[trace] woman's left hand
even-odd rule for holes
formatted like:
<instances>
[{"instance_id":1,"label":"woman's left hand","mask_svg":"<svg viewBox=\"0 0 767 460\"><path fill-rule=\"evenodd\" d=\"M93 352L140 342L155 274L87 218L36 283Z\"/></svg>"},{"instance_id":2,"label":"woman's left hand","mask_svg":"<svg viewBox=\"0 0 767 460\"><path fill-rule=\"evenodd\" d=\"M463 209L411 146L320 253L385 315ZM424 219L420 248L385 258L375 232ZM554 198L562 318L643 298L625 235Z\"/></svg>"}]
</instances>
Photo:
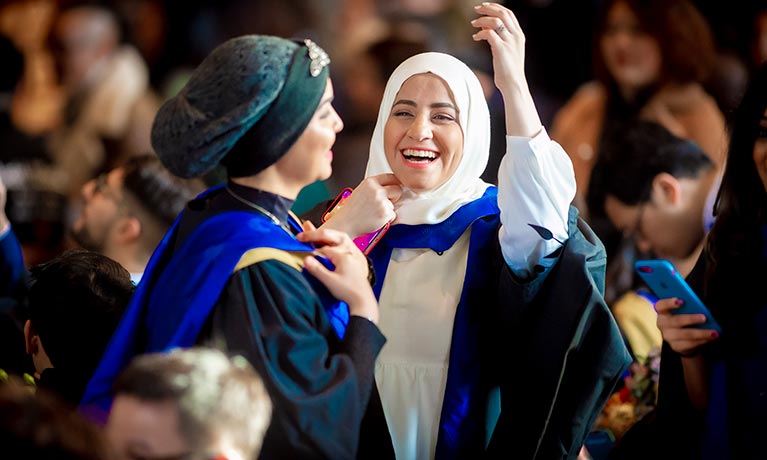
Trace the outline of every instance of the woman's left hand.
<instances>
[{"instance_id":1,"label":"woman's left hand","mask_svg":"<svg viewBox=\"0 0 767 460\"><path fill-rule=\"evenodd\" d=\"M297 239L302 242L317 245L315 253L330 260L334 266L335 270L330 270L324 266L312 256L306 257L304 261L306 270L324 284L336 298L347 303L350 310L350 314L364 317L377 324L379 315L377 301L368 280L369 266L366 258L346 233L330 229L316 229L308 220L304 225L304 232L297 235Z\"/></svg>"}]
</instances>

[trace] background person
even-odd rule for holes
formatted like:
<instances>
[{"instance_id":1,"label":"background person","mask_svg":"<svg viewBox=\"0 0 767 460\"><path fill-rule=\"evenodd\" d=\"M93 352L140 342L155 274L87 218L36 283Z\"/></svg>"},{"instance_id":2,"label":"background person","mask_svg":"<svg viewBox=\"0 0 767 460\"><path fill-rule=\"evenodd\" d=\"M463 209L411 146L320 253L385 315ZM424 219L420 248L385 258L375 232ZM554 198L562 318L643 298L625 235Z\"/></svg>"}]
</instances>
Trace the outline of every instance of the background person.
<instances>
[{"instance_id":1,"label":"background person","mask_svg":"<svg viewBox=\"0 0 767 460\"><path fill-rule=\"evenodd\" d=\"M30 274L31 283L27 301L28 319L24 326L24 336L27 353L32 356L39 388L47 389L74 407L79 403L88 381L91 377L134 291L128 272L116 262L100 254L75 248L48 262L32 267Z\"/></svg>"},{"instance_id":2,"label":"background person","mask_svg":"<svg viewBox=\"0 0 767 460\"><path fill-rule=\"evenodd\" d=\"M655 422L649 426L638 427L633 439L620 452L623 458L638 458L644 453L652 452L660 458L747 459L762 456L762 434L767 426L763 404L764 390L767 386L767 369L764 365L765 308L767 297L762 285L767 274L766 252L767 166L767 67L762 66L753 77L733 119L733 127L727 161L715 206L716 219L709 233L705 248L687 281L722 327L721 335L712 330L688 327L705 322L703 314L674 315L672 311L680 306L675 298L657 301L658 321L664 340L660 374L658 408Z\"/></svg>"},{"instance_id":3,"label":"background person","mask_svg":"<svg viewBox=\"0 0 767 460\"><path fill-rule=\"evenodd\" d=\"M82 188L83 206L71 229L70 233L75 242L84 248L101 253L115 260L128 269L134 282L138 283L153 252L188 201L204 190L204 183L198 179L183 179L175 176L163 166L155 155L144 155L130 158L127 162L88 182Z\"/></svg>"},{"instance_id":4,"label":"background person","mask_svg":"<svg viewBox=\"0 0 767 460\"><path fill-rule=\"evenodd\" d=\"M658 122L679 137L695 141L720 169L723 165L727 138L724 117L713 98L705 92L703 84L715 66L716 56L713 38L707 22L694 5L686 0L611 0L603 2L594 52L597 80L583 85L557 114L552 125L552 137L561 143L572 159L576 177L577 190L575 203L585 216L587 211L585 200L592 168L600 153L601 140L614 129L620 131L621 122L637 117Z\"/></svg>"},{"instance_id":5,"label":"background person","mask_svg":"<svg viewBox=\"0 0 767 460\"><path fill-rule=\"evenodd\" d=\"M56 190L75 199L83 184L105 170L109 170L125 162L129 157L151 152L150 133L152 122L160 102L149 84L149 72L142 57L135 48L122 42L122 29L115 13L106 6L76 4L59 10L50 31L49 44L59 79L66 95L60 124L50 135L49 149L56 165L62 174L45 178Z\"/></svg>"},{"instance_id":6,"label":"background person","mask_svg":"<svg viewBox=\"0 0 767 460\"><path fill-rule=\"evenodd\" d=\"M198 347L189 349L176 349L168 353L154 353L137 356L117 379L114 386L115 399L105 430L107 438L120 459L130 460L152 458L225 458L229 460L247 460L257 458L270 419L271 403L262 381L243 357L229 358L218 350Z\"/></svg>"},{"instance_id":7,"label":"background person","mask_svg":"<svg viewBox=\"0 0 767 460\"><path fill-rule=\"evenodd\" d=\"M688 275L700 255L707 233L714 221L713 208L720 178L714 165L705 153L693 142L676 137L659 124L647 121L636 121L625 124L622 133L604 139L602 152L592 172L592 192L588 197L593 217L607 217L614 226L622 232L632 255L643 258L664 258L670 260L682 276ZM643 362L653 348L661 346L662 338L656 324L657 316L652 306L658 299L645 289L636 289L640 286L637 279L630 290L615 293L616 300L611 303L611 309L628 340L636 358Z\"/></svg>"}]
</instances>

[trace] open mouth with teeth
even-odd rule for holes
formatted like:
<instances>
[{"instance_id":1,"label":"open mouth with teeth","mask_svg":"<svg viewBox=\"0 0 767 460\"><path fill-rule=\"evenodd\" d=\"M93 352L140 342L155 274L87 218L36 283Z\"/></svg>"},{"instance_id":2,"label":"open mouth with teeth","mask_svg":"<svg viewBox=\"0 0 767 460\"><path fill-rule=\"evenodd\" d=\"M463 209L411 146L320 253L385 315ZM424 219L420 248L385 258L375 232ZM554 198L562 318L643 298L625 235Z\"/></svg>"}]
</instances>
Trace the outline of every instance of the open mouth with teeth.
<instances>
[{"instance_id":1,"label":"open mouth with teeth","mask_svg":"<svg viewBox=\"0 0 767 460\"><path fill-rule=\"evenodd\" d=\"M413 163L422 164L424 165L432 162L439 158L439 153L433 151L427 150L405 149L401 152L406 161Z\"/></svg>"}]
</instances>

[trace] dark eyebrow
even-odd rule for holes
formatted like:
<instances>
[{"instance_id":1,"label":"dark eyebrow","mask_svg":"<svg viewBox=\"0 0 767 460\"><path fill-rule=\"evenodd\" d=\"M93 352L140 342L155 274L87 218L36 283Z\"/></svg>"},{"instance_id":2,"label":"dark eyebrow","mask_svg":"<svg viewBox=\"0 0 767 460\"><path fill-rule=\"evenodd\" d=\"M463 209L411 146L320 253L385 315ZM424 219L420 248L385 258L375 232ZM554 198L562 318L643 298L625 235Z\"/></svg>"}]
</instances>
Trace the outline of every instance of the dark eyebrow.
<instances>
[{"instance_id":1,"label":"dark eyebrow","mask_svg":"<svg viewBox=\"0 0 767 460\"><path fill-rule=\"evenodd\" d=\"M401 99L394 102L393 106L400 105L407 105L411 106L416 107L417 105L414 101L410 100Z\"/></svg>"},{"instance_id":2,"label":"dark eyebrow","mask_svg":"<svg viewBox=\"0 0 767 460\"><path fill-rule=\"evenodd\" d=\"M453 104L446 102L435 103L430 105L430 108L448 108L456 111L457 113L457 108ZM410 100L401 99L396 101L393 105L394 106L402 104L402 105L406 105L414 107L417 107L417 105L414 101Z\"/></svg>"}]
</instances>

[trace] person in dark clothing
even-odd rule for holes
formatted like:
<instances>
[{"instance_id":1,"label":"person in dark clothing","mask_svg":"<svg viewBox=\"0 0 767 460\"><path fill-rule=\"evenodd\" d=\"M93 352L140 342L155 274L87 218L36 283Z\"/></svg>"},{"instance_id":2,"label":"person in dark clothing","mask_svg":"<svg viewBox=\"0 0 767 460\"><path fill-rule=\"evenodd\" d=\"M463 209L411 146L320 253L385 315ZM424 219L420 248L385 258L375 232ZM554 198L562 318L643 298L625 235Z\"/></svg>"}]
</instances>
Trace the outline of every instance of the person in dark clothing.
<instances>
[{"instance_id":1,"label":"person in dark clothing","mask_svg":"<svg viewBox=\"0 0 767 460\"><path fill-rule=\"evenodd\" d=\"M10 38L0 34L0 58L3 63L4 70L0 75L0 143L3 147L0 153L0 163L6 165L10 163L29 163L35 161L48 161L48 156L45 147L44 140L40 137L31 136L21 131L13 122L11 112L13 96L23 75L25 62L23 53L18 49Z\"/></svg>"},{"instance_id":2,"label":"person in dark clothing","mask_svg":"<svg viewBox=\"0 0 767 460\"><path fill-rule=\"evenodd\" d=\"M181 177L201 176L221 163L226 168L228 180L191 201L155 251L134 298L81 403L93 416L109 407L111 383L133 354L206 344L246 358L262 378L273 402L272 422L266 434L259 458L354 458L393 457L391 443L373 381L373 364L385 341L377 326L378 306L370 284L368 262L346 234L302 225L289 209L302 187L330 176L332 155L330 149L344 124L332 106L333 88L328 76L328 55L311 40L295 41L269 36L248 35L231 39L214 50L195 71L186 86L160 109L153 127L153 145L165 167Z\"/></svg>"},{"instance_id":3,"label":"person in dark clothing","mask_svg":"<svg viewBox=\"0 0 767 460\"><path fill-rule=\"evenodd\" d=\"M714 209L716 218L703 251L687 281L709 309L722 328L721 334L711 329L692 327L706 322L703 314L673 314L680 305L675 298L658 300L658 324L664 339L661 363L657 411L652 422L630 430L626 437L632 441L616 445L615 459L647 458L641 454L650 452L654 458L695 459L764 459L763 435L767 429L767 413L764 396L767 392L767 343L765 339L767 328L767 292L763 287L767 274L767 66L763 66L755 74L735 114L727 161Z\"/></svg>"},{"instance_id":4,"label":"person in dark clothing","mask_svg":"<svg viewBox=\"0 0 767 460\"><path fill-rule=\"evenodd\" d=\"M67 459L72 460L117 460L106 438L99 428L86 420L78 413L72 410L55 395L31 392L28 387L12 379L8 382L0 381L0 452L3 458Z\"/></svg>"},{"instance_id":5,"label":"person in dark clothing","mask_svg":"<svg viewBox=\"0 0 767 460\"><path fill-rule=\"evenodd\" d=\"M50 189L49 184L53 168L51 158L43 136L26 133L15 124L12 115L13 102L19 84L22 80L25 64L24 55L7 36L0 35L0 60L3 64L3 70L0 74L0 147L0 179L4 185L2 206L14 228L15 236L23 246L28 260L32 265L46 260L60 252L64 234L64 219L68 205L64 196Z\"/></svg>"},{"instance_id":6,"label":"person in dark clothing","mask_svg":"<svg viewBox=\"0 0 767 460\"><path fill-rule=\"evenodd\" d=\"M27 353L31 355L35 366L38 388L50 391L74 407L78 404L86 385L97 365L134 291L129 273L116 262L100 254L84 250L72 249L48 262L30 268L30 285L28 297L28 308L29 318L24 325L24 334Z\"/></svg>"}]
</instances>

